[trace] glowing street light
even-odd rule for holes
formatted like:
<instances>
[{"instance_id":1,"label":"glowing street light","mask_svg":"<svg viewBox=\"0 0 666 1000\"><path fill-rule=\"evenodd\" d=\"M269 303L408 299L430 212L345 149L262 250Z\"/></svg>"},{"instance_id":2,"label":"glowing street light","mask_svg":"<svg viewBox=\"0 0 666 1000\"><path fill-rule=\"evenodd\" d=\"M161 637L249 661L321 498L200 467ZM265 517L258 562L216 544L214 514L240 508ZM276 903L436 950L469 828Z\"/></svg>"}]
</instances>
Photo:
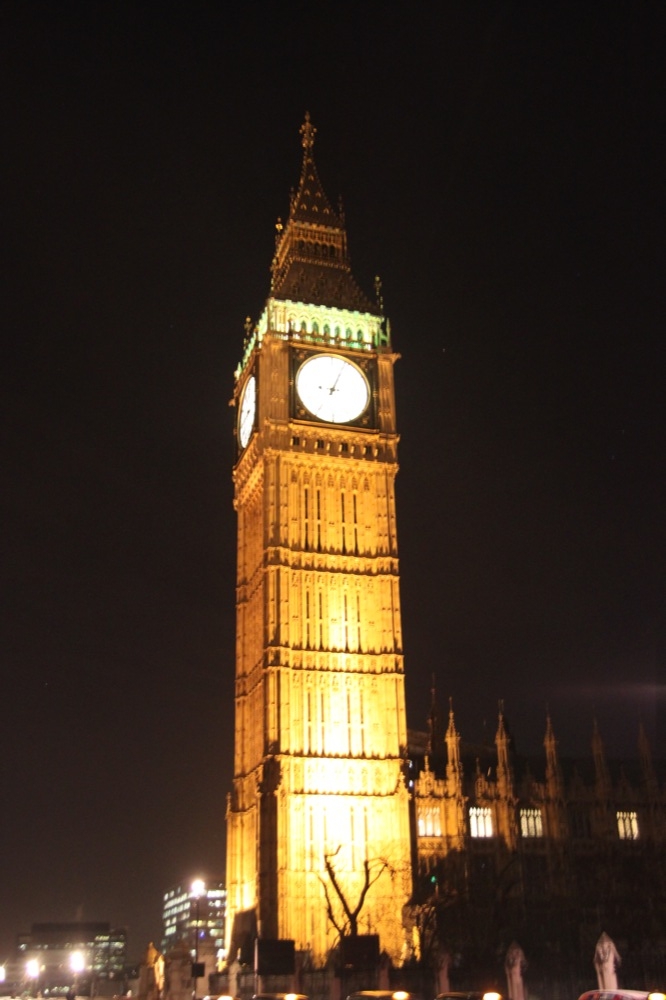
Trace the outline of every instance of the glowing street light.
<instances>
[{"instance_id":1,"label":"glowing street light","mask_svg":"<svg viewBox=\"0 0 666 1000\"><path fill-rule=\"evenodd\" d=\"M40 967L38 959L31 959L26 962L26 972L29 979L33 980L33 990L36 996L38 990L38 984L40 972Z\"/></svg>"},{"instance_id":2,"label":"glowing street light","mask_svg":"<svg viewBox=\"0 0 666 1000\"><path fill-rule=\"evenodd\" d=\"M79 951L75 951L70 957L70 967L72 972L78 974L84 971L85 967L85 956Z\"/></svg>"},{"instance_id":3,"label":"glowing street light","mask_svg":"<svg viewBox=\"0 0 666 1000\"><path fill-rule=\"evenodd\" d=\"M78 992L78 980L79 974L83 972L86 966L85 957L83 953L79 951L74 951L70 957L70 968L74 976L73 991L75 996Z\"/></svg>"}]
</instances>

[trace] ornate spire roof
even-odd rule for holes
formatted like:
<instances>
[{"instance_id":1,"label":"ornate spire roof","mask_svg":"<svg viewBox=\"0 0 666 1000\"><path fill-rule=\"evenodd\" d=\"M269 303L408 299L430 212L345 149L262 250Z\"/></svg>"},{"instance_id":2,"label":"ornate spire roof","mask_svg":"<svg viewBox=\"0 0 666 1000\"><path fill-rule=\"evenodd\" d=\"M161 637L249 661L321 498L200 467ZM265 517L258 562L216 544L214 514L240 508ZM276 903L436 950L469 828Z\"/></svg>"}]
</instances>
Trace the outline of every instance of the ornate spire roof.
<instances>
[{"instance_id":1,"label":"ornate spire roof","mask_svg":"<svg viewBox=\"0 0 666 1000\"><path fill-rule=\"evenodd\" d=\"M313 149L316 131L307 112L300 130L303 150L303 159L298 189L291 197L289 217L285 225L278 219L276 249L272 265L272 295L278 298L371 313L378 316L380 308L371 302L359 288L351 273L344 216L341 206L336 212L332 207L323 189L313 156Z\"/></svg>"}]
</instances>

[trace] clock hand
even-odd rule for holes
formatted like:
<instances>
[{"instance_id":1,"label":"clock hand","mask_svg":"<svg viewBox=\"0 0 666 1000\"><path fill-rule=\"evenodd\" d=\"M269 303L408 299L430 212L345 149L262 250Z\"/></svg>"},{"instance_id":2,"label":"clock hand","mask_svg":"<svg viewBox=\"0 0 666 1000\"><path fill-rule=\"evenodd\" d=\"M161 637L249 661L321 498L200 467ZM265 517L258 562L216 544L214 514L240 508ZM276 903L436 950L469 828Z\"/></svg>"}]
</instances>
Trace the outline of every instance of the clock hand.
<instances>
[{"instance_id":1,"label":"clock hand","mask_svg":"<svg viewBox=\"0 0 666 1000\"><path fill-rule=\"evenodd\" d=\"M338 382L341 376L344 369L340 366L338 373L332 387L329 390L329 394L332 395L336 390Z\"/></svg>"}]
</instances>

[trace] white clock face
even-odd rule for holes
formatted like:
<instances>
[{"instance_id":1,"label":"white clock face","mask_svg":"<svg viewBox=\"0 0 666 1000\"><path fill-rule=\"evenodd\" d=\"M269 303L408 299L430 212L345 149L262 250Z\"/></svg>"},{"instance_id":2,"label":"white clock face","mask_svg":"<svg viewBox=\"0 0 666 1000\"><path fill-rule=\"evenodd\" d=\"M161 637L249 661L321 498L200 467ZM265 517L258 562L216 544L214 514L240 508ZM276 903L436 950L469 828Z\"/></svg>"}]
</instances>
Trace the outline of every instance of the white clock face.
<instances>
[{"instance_id":1,"label":"white clock face","mask_svg":"<svg viewBox=\"0 0 666 1000\"><path fill-rule=\"evenodd\" d=\"M302 364L296 375L296 389L299 399L305 408L314 416L323 421L337 423L346 423L359 417L367 408L370 398L370 390L366 378L356 365L337 355L319 354L311 357Z\"/></svg>"},{"instance_id":2,"label":"white clock face","mask_svg":"<svg viewBox=\"0 0 666 1000\"><path fill-rule=\"evenodd\" d=\"M248 380L244 388L241 400L240 411L238 423L238 434L241 447L245 448L251 436L254 426L256 407L256 379L253 374Z\"/></svg>"}]
</instances>

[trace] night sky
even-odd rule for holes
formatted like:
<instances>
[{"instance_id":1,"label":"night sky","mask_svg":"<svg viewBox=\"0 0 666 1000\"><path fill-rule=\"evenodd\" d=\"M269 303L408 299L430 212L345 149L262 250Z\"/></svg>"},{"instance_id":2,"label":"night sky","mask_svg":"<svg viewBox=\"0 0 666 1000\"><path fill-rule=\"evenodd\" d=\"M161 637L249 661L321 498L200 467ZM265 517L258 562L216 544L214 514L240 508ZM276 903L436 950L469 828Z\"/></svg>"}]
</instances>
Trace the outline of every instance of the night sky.
<instances>
[{"instance_id":1,"label":"night sky","mask_svg":"<svg viewBox=\"0 0 666 1000\"><path fill-rule=\"evenodd\" d=\"M232 768L235 566L231 472L235 457L231 397L247 314L256 320L267 297L276 219L284 216L302 164L298 129L308 109L318 132L314 155L329 200L344 199L354 274L368 294L380 274L395 347L401 466L397 489L409 725L425 729L432 675L443 707L451 696L463 740L493 737L501 698L519 751L540 752L548 706L562 754L587 755L595 715L610 755L634 756L639 720L666 757L664 638L664 285L665 281L664 8L660 3L546 4L200 3L164 4L15 2L0 7L2 138L2 519L0 961L32 922L81 918L128 926L131 958L160 936L161 893L184 876L224 874L224 815Z\"/></svg>"}]
</instances>

